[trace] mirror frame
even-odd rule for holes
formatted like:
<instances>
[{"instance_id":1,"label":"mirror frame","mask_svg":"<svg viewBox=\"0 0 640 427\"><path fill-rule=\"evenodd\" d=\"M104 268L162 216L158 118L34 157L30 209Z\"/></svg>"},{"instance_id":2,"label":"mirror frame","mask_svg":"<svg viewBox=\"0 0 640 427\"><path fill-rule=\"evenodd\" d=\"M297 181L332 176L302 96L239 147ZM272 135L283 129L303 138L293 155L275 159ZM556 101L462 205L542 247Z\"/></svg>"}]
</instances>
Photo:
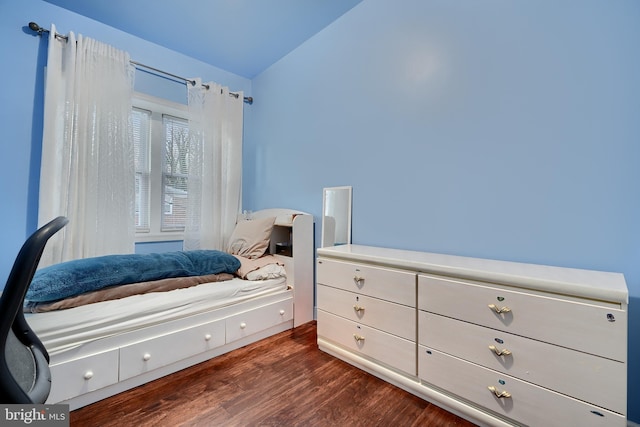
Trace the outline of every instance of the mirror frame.
<instances>
[{"instance_id":1,"label":"mirror frame","mask_svg":"<svg viewBox=\"0 0 640 427\"><path fill-rule=\"evenodd\" d=\"M336 187L329 187L323 188L322 222L321 247L326 247L325 232L327 228L326 219L325 221L326 215L325 214L327 206L327 191L334 191L338 190L347 191L348 202L346 215L347 227L347 241L340 244L351 244L352 201L352 193L353 191L351 186L340 186ZM335 244L331 245L335 247Z\"/></svg>"}]
</instances>

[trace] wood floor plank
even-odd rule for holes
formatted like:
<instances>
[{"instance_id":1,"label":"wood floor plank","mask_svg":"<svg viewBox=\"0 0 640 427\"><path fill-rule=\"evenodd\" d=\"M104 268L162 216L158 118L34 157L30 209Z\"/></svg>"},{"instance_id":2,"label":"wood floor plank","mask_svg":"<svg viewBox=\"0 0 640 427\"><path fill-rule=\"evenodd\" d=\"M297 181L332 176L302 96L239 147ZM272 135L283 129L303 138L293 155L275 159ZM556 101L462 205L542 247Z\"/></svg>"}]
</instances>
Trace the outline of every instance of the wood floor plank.
<instances>
[{"instance_id":1,"label":"wood floor plank","mask_svg":"<svg viewBox=\"0 0 640 427\"><path fill-rule=\"evenodd\" d=\"M72 412L70 416L71 426L86 427L135 426L313 426L401 426L468 427L472 424L429 403L319 350L316 343L316 323L311 322L224 355Z\"/></svg>"}]
</instances>

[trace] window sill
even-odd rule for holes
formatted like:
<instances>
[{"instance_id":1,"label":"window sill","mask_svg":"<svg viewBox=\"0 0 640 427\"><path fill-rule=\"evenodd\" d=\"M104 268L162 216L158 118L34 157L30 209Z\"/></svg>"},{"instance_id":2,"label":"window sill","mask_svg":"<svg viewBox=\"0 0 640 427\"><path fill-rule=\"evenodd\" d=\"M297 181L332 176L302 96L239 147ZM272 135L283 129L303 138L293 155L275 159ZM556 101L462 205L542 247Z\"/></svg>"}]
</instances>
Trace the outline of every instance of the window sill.
<instances>
[{"instance_id":1,"label":"window sill","mask_svg":"<svg viewBox=\"0 0 640 427\"><path fill-rule=\"evenodd\" d=\"M184 240L184 232L163 232L161 233L136 233L135 238L135 243L159 242L176 241L180 241Z\"/></svg>"}]
</instances>

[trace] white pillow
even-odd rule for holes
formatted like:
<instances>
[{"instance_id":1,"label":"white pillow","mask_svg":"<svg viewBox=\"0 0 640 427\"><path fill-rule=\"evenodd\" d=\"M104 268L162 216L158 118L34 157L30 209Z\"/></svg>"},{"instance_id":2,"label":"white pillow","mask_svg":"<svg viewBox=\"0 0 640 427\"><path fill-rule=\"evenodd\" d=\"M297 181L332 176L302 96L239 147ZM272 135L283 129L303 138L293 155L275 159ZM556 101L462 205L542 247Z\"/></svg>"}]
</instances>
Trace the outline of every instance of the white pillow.
<instances>
[{"instance_id":1,"label":"white pillow","mask_svg":"<svg viewBox=\"0 0 640 427\"><path fill-rule=\"evenodd\" d=\"M230 238L227 251L232 254L241 256L252 259L256 259L264 255L269 246L270 239L273 227L275 221L275 217L246 220L242 220L238 222Z\"/></svg>"},{"instance_id":2,"label":"white pillow","mask_svg":"<svg viewBox=\"0 0 640 427\"><path fill-rule=\"evenodd\" d=\"M258 280L264 280L277 278L282 277L286 277L286 272L283 265L278 264L269 264L250 272L245 275L246 279L255 281Z\"/></svg>"}]
</instances>

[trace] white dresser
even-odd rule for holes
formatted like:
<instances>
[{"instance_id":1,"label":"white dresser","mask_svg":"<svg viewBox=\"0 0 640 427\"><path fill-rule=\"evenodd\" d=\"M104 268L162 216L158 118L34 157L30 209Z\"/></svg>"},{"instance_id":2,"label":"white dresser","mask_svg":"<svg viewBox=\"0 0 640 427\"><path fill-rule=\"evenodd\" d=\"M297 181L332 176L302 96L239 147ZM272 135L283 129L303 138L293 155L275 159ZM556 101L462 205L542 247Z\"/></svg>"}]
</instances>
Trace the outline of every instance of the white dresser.
<instances>
[{"instance_id":1,"label":"white dresser","mask_svg":"<svg viewBox=\"0 0 640 427\"><path fill-rule=\"evenodd\" d=\"M318 342L319 348L406 390L480 425L625 426L627 407L627 315L628 293L624 277L620 274L352 245L318 249L317 272Z\"/></svg>"}]
</instances>

